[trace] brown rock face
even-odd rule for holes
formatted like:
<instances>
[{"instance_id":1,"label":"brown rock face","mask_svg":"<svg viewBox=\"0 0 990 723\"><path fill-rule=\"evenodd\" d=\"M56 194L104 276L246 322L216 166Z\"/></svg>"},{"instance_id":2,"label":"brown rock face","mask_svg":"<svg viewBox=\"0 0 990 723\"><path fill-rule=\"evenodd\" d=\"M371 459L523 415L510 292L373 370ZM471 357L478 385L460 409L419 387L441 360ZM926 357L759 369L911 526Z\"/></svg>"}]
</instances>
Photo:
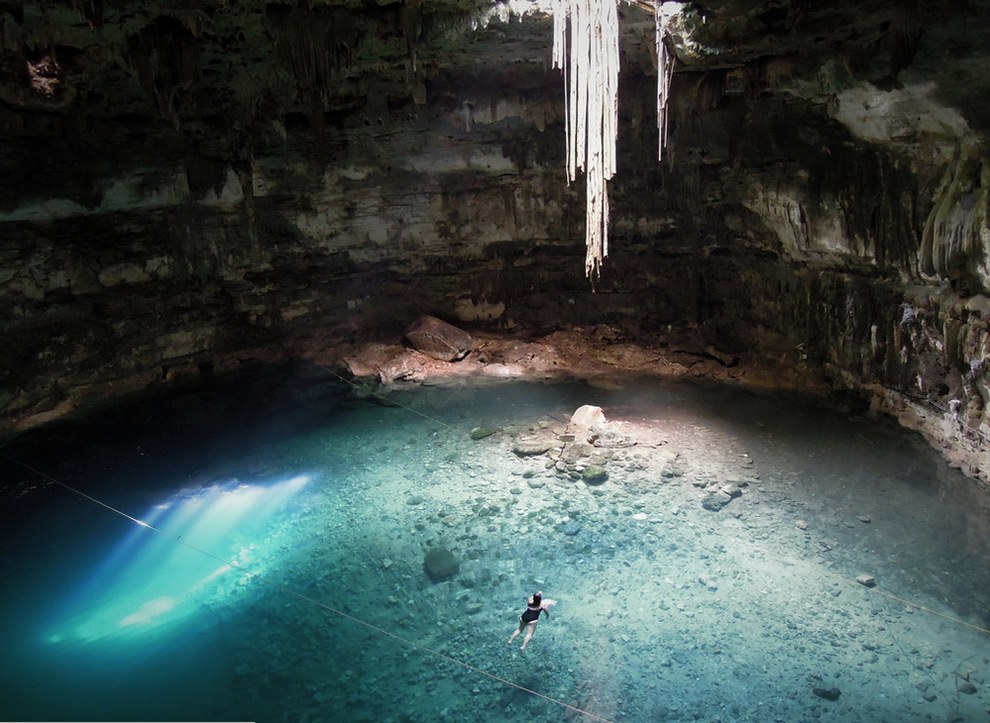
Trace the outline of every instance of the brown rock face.
<instances>
[{"instance_id":1,"label":"brown rock face","mask_svg":"<svg viewBox=\"0 0 990 723\"><path fill-rule=\"evenodd\" d=\"M411 346L418 351L441 361L452 362L462 359L471 351L473 342L470 335L462 330L435 317L429 316L422 316L406 330L404 337Z\"/></svg>"},{"instance_id":2,"label":"brown rock face","mask_svg":"<svg viewBox=\"0 0 990 723\"><path fill-rule=\"evenodd\" d=\"M990 285L990 175L984 146L990 122L987 0L932 5L882 1L819 3L714 0L687 4L672 28L677 62L670 109L669 154L658 163L652 15L637 4L622 4L618 171L611 183L610 252L595 290L583 276L584 188L565 181L562 78L550 68L551 22L539 14L503 20L482 0L258 3L56 2L12 5L4 13L0 76L0 333L0 436L128 393L263 361L295 357L334 363L374 342L397 344L409 323L427 313L451 321L474 337L513 336L481 366L493 375L554 374L565 356L576 374L596 373L594 354L692 373L774 378L786 386L819 383L856 391L925 432L974 475L986 474ZM552 335L563 330L586 337L585 354L561 354ZM421 364L380 375L395 380L429 373ZM527 357L525 344L539 341L540 354Z\"/></svg>"}]
</instances>

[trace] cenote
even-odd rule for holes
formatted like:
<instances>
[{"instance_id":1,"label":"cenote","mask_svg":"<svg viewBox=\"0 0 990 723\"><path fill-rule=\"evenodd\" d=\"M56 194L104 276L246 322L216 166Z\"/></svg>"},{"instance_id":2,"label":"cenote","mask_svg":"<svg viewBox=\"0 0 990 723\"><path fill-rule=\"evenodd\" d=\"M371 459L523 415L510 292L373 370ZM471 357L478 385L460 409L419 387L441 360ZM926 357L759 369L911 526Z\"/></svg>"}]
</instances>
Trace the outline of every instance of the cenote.
<instances>
[{"instance_id":1,"label":"cenote","mask_svg":"<svg viewBox=\"0 0 990 723\"><path fill-rule=\"evenodd\" d=\"M298 368L274 370L31 432L5 445L3 451L2 660L0 687L4 718L23 720L488 721L577 720L683 721L976 721L988 717L990 590L988 497L913 434L854 406L701 384L626 380L607 390L577 383L425 387L376 398ZM558 601L525 652L506 643L530 594L537 590ZM573 411L584 405L600 406L608 421L589 438L567 426ZM425 556L440 549L451 567L427 570ZM606 478L585 480L589 467L603 468Z\"/></svg>"}]
</instances>

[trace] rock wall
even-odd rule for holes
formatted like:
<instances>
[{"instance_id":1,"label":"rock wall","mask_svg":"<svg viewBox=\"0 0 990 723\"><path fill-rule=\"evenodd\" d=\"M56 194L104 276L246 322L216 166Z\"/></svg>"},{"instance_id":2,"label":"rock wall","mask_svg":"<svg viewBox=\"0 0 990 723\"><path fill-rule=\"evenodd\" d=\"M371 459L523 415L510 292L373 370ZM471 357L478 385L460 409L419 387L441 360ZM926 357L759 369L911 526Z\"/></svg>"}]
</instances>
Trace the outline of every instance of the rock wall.
<instances>
[{"instance_id":1,"label":"rock wall","mask_svg":"<svg viewBox=\"0 0 990 723\"><path fill-rule=\"evenodd\" d=\"M400 338L404 326L424 312L479 330L529 336L571 326L607 324L661 352L667 338L695 338L699 352L754 366L771 362L792 368L787 385L804 376L856 391L925 433L974 476L985 477L987 318L990 308L987 203L990 180L980 131L921 80L886 89L832 61L800 64L768 53L727 67L681 67L675 78L669 157L656 161L655 74L645 37L624 46L618 176L612 181L612 251L595 289L583 275L584 186L565 184L561 76L549 69L550 35L546 19L499 21L472 32L426 34L426 27L445 27L440 16L410 20L395 3L375 11L261 6L182 15L145 4L136 16L103 8L99 18L5 17L5 67L58 59L49 74L5 75L0 113L3 158L10 171L2 181L0 264L0 432L8 434L140 389L286 356L331 359L366 341ZM53 31L46 55L40 26Z\"/></svg>"}]
</instances>

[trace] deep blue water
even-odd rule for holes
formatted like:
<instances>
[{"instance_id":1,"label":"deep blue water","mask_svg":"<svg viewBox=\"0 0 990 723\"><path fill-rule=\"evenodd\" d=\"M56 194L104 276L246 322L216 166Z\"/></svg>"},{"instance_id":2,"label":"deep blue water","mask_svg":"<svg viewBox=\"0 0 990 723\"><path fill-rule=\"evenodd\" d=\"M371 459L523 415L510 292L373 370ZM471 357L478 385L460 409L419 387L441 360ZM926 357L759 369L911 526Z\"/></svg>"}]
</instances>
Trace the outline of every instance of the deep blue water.
<instances>
[{"instance_id":1,"label":"deep blue water","mask_svg":"<svg viewBox=\"0 0 990 723\"><path fill-rule=\"evenodd\" d=\"M2 506L0 699L5 720L192 720L325 721L547 720L587 713L611 720L986 720L990 606L988 497L911 433L847 407L696 384L637 382L609 391L581 385L510 384L424 389L360 400L346 388L297 369L267 372L124 408L20 437L1 449ZM593 487L552 466L556 453L528 459L512 453L513 444L556 429L583 403L604 408L615 445L601 445L609 481ZM505 645L526 596L541 587L559 602L524 654ZM441 546L460 562L457 575L437 582L424 573L424 553ZM705 496L731 480L742 493L717 513L701 506ZM873 593L851 580L864 572L878 579ZM475 426L499 430L483 440L470 439ZM835 702L814 693L814 688L841 690Z\"/></svg>"}]
</instances>

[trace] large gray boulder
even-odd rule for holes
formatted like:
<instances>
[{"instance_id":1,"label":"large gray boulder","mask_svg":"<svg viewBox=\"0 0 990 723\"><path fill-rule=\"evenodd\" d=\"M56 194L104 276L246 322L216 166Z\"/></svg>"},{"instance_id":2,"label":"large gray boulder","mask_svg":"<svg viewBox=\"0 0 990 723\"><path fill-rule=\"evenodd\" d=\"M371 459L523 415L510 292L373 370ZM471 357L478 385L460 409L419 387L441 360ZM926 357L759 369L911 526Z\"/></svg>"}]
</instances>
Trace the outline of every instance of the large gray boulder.
<instances>
[{"instance_id":1,"label":"large gray boulder","mask_svg":"<svg viewBox=\"0 0 990 723\"><path fill-rule=\"evenodd\" d=\"M455 575L459 572L459 563L452 553L448 549L441 547L435 547L427 551L424 558L424 569L427 575L432 581L437 582L451 577Z\"/></svg>"},{"instance_id":2,"label":"large gray boulder","mask_svg":"<svg viewBox=\"0 0 990 723\"><path fill-rule=\"evenodd\" d=\"M408 328L405 334L405 340L414 349L438 360L450 362L457 361L463 358L471 351L473 342L471 336L466 332L433 316L422 316Z\"/></svg>"}]
</instances>

